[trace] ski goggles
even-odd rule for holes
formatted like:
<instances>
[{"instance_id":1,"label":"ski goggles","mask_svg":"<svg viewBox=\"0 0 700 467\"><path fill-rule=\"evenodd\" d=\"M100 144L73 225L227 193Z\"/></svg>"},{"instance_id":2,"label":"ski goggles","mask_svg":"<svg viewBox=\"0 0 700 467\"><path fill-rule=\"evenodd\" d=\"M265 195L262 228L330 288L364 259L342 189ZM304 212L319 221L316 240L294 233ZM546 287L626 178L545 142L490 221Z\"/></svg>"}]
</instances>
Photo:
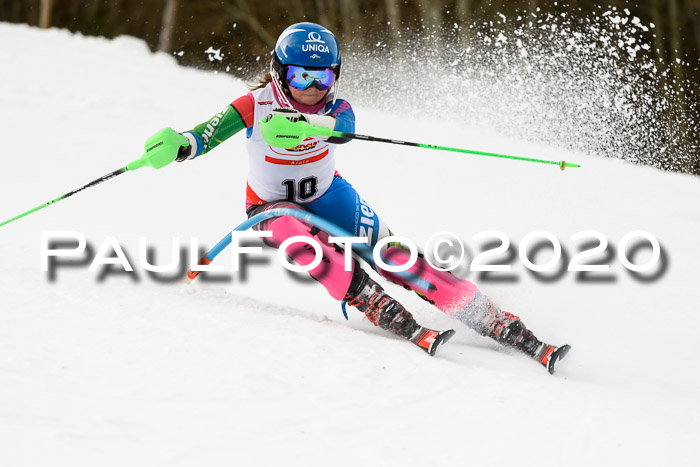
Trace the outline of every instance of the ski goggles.
<instances>
[{"instance_id":1,"label":"ski goggles","mask_svg":"<svg viewBox=\"0 0 700 467\"><path fill-rule=\"evenodd\" d=\"M335 80L335 72L333 68L323 68L319 69L300 67L302 66L288 65L286 75L286 81L289 86L297 90L302 91L307 89L314 84L319 90L323 91L329 89L333 84Z\"/></svg>"}]
</instances>

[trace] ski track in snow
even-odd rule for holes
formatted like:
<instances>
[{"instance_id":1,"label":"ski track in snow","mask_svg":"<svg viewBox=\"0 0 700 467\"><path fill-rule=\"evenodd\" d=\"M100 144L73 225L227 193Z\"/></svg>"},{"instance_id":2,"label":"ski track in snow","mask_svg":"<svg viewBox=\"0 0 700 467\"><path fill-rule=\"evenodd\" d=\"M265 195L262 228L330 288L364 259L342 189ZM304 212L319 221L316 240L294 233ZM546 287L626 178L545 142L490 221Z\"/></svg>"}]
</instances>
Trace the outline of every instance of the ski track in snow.
<instances>
[{"instance_id":1,"label":"ski track in snow","mask_svg":"<svg viewBox=\"0 0 700 467\"><path fill-rule=\"evenodd\" d=\"M243 205L247 164L244 138L240 134L198 161L129 173L0 228L0 465L15 465L398 465L694 465L694 441L699 436L697 331L700 219L698 178L562 151L557 148L503 138L485 129L461 128L447 121L406 119L374 109L356 108L359 133L461 147L467 140L473 149L582 163L582 169L561 171L554 167L361 142L346 144L337 152L338 168L397 233L421 245L436 231L456 232L474 250L473 234L500 229L516 244L531 230L547 230L555 234L570 254L576 251L570 235L591 228L605 234L614 248L628 231L644 229L658 237L669 264L662 278L648 283L633 280L615 258L610 259L612 283L580 283L571 272L550 283L536 281L519 262L514 262L515 283L486 282L479 285L497 304L518 315L542 340L574 347L554 378L534 361L500 348L397 286L386 287L426 326L457 329L457 336L433 358L374 327L350 308L348 321L318 283L293 279L271 256L251 264L246 278L234 275L222 282L158 284L138 265L138 237L146 236L162 262L168 258L172 236L210 247L245 218ZM145 138L166 125L183 131L203 121L245 91L244 83L227 76L178 67L172 57L150 53L142 41L125 37L110 40L0 23L0 125L3 129L0 211L3 220L82 185L139 157ZM113 235L135 263L135 274L110 274L100 281L87 267L59 268L54 283L39 268L40 231L69 230L82 232L94 248Z\"/></svg>"}]
</instances>

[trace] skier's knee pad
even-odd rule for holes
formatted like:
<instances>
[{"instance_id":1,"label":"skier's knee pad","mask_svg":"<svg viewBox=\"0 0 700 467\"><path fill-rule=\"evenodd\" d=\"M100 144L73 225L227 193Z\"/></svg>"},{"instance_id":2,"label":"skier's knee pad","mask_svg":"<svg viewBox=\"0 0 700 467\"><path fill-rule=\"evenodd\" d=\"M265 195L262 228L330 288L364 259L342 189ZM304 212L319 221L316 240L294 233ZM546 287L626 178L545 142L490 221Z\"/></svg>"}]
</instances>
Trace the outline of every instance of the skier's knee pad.
<instances>
[{"instance_id":1,"label":"skier's knee pad","mask_svg":"<svg viewBox=\"0 0 700 467\"><path fill-rule=\"evenodd\" d=\"M442 311L451 314L463 309L473 300L477 292L476 285L468 281L461 279L446 271L437 270L430 265L424 258L419 256L416 262L408 271L411 275L419 278L430 284L427 288L414 285L407 279L402 278L402 274L381 270L381 274L391 280L413 290ZM385 262L392 264L401 265L407 263L411 252L397 246L390 246L382 256Z\"/></svg>"},{"instance_id":2,"label":"skier's knee pad","mask_svg":"<svg viewBox=\"0 0 700 467\"><path fill-rule=\"evenodd\" d=\"M272 231L272 236L265 239L265 243L277 249L288 238L299 236L309 238L309 244L301 241L295 243L286 248L285 253L301 266L306 266L310 264L316 259L317 253L314 244L320 246L322 259L318 265L309 271L310 275L324 286L332 297L341 300L347 292L351 282L355 265L353 260L346 272L344 254L337 250L328 240L328 234L291 216L283 216L263 221L257 230ZM289 207L304 210L301 206L287 202L278 202L249 213L249 217L265 210L280 207Z\"/></svg>"}]
</instances>

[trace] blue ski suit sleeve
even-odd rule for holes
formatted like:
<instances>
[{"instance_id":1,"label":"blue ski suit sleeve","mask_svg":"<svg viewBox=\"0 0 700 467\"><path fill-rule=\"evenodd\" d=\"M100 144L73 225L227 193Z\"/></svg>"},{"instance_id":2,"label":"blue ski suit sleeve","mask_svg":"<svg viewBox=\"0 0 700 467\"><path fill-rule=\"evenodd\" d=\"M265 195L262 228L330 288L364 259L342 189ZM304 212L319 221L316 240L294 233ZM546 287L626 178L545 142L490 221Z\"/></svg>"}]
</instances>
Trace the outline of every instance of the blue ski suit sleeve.
<instances>
[{"instance_id":1,"label":"blue ski suit sleeve","mask_svg":"<svg viewBox=\"0 0 700 467\"><path fill-rule=\"evenodd\" d=\"M337 99L328 112L328 114L336 118L336 122L334 130L342 132L351 133L355 133L355 117L351 106L345 99ZM350 139L334 137L328 138L328 142L336 144L342 144L350 141Z\"/></svg>"}]
</instances>

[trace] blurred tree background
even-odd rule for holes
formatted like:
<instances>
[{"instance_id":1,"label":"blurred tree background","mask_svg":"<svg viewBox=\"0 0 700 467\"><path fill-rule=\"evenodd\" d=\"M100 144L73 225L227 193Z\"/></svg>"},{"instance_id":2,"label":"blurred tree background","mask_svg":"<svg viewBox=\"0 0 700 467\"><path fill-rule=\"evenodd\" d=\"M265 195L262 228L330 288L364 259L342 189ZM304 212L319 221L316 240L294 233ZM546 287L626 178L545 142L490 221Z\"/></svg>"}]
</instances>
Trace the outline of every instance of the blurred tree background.
<instances>
[{"instance_id":1,"label":"blurred tree background","mask_svg":"<svg viewBox=\"0 0 700 467\"><path fill-rule=\"evenodd\" d=\"M660 93L672 92L678 98L676 107L666 111L679 114L696 111L700 92L700 0L606 0L605 5L589 1L515 0L162 0L0 0L0 21L64 28L84 34L106 36L131 35L144 39L151 49L173 54L182 65L227 72L248 80L266 69L270 50L282 29L293 22L312 21L326 25L338 35L344 49L349 46L371 49L381 44L386 48L410 38L407 32L448 31L456 29L466 36L488 27L501 16L527 15L532 12L539 14L565 14L572 18L599 15L607 8L627 10L644 24L653 26L644 32L661 78L657 84ZM685 128L683 145L696 151L698 141L697 128ZM700 174L700 155L694 154L689 166L681 167L683 171ZM699 122L700 118L694 116L690 121Z\"/></svg>"}]
</instances>

